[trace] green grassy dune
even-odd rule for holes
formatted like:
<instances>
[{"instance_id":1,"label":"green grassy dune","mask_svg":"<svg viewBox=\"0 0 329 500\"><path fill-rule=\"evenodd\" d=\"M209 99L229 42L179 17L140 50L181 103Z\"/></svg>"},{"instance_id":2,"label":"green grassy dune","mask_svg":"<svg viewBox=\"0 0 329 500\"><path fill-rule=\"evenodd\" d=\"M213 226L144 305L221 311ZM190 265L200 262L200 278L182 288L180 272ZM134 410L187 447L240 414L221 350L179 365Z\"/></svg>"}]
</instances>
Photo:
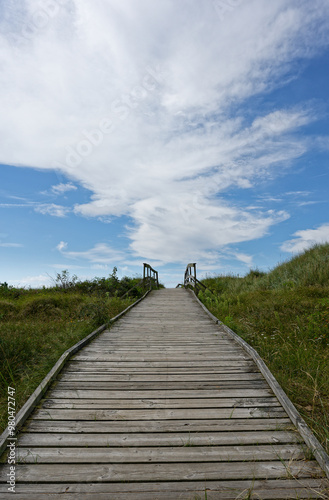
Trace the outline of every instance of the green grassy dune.
<instances>
[{"instance_id":1,"label":"green grassy dune","mask_svg":"<svg viewBox=\"0 0 329 500\"><path fill-rule=\"evenodd\" d=\"M231 276L220 276L203 280L203 282L213 293L208 290L199 293L199 297L211 312L232 329L257 350L301 414L305 419L327 451L329 451L329 244L316 246L302 254L278 266L270 272L264 273L254 270L243 278Z\"/></svg>"},{"instance_id":2,"label":"green grassy dune","mask_svg":"<svg viewBox=\"0 0 329 500\"><path fill-rule=\"evenodd\" d=\"M7 395L8 386L15 388L16 412L20 409L45 376L57 361L63 352L123 310L144 293L144 289L137 287L126 298L118 298L137 283L139 279L124 278L120 281L116 276L116 268L110 277L81 282L75 277L71 278L66 270L57 278L57 286L40 290L17 289L5 283L0 285L0 433L7 427Z\"/></svg>"}]
</instances>

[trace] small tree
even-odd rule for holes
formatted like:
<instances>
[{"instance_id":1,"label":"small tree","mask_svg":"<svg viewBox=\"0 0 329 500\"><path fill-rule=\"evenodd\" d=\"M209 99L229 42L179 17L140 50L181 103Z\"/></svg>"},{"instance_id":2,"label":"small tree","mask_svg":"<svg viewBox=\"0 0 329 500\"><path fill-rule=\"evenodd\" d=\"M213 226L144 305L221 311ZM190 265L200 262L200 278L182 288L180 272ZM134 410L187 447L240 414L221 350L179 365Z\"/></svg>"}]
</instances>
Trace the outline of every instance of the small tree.
<instances>
[{"instance_id":1,"label":"small tree","mask_svg":"<svg viewBox=\"0 0 329 500\"><path fill-rule=\"evenodd\" d=\"M75 286L78 279L78 278L75 274L71 277L68 270L64 270L60 273L57 273L55 281L56 285L56 287L60 288L65 289L71 288Z\"/></svg>"}]
</instances>

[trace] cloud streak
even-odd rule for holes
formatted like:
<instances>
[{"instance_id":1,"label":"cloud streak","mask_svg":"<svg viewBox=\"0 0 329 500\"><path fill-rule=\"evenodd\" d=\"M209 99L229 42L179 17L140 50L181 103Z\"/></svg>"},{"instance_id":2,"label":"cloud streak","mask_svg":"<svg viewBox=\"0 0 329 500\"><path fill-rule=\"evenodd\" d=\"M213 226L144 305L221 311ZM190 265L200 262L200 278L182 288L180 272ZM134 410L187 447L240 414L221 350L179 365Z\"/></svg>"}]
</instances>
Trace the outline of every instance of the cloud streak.
<instances>
[{"instance_id":1,"label":"cloud streak","mask_svg":"<svg viewBox=\"0 0 329 500\"><path fill-rule=\"evenodd\" d=\"M291 0L231 2L231 7L219 16L219 2L189 1L131 1L101 1L92 6L87 0L53 0L53 10L44 26L26 33L25 26L42 15L36 14L39 4L31 0L19 3L11 2L2 21L0 61L5 75L0 81L0 133L3 138L0 159L3 163L48 169L55 167L74 182L91 191L90 202L73 206L75 215L89 217L128 216L131 221L126 231L131 243L127 251L137 258L158 259L163 262L201 258L213 263L233 244L263 237L275 225L289 216L283 211L264 211L229 204L225 197L228 190L254 189L261 182L283 174L291 164L308 150L310 142L299 134L302 128L318 118L313 105L302 103L290 108L250 109L249 99L266 93L294 78L294 60L314 55L328 44L329 3L317 0L312 3ZM103 243L86 252L59 251L69 257L79 256L101 264L111 258L112 250ZM46 215L65 217L71 208L53 204L41 204L34 209ZM53 194L60 195L76 187L73 183L53 185ZM235 253L237 259L249 263L251 257ZM7 21L9 13L17 19L15 23Z\"/></svg>"},{"instance_id":2,"label":"cloud streak","mask_svg":"<svg viewBox=\"0 0 329 500\"><path fill-rule=\"evenodd\" d=\"M91 263L98 264L108 264L114 262L122 261L123 257L123 253L110 247L107 243L100 243L96 244L93 248L83 251L71 251L67 250L68 245L67 242L61 241L56 247L59 252L64 256L71 259L79 259L85 260Z\"/></svg>"},{"instance_id":3,"label":"cloud streak","mask_svg":"<svg viewBox=\"0 0 329 500\"><path fill-rule=\"evenodd\" d=\"M329 223L327 223L322 225L315 229L300 230L294 233L294 238L283 243L281 249L286 252L293 253L299 253L317 244L329 243Z\"/></svg>"}]
</instances>

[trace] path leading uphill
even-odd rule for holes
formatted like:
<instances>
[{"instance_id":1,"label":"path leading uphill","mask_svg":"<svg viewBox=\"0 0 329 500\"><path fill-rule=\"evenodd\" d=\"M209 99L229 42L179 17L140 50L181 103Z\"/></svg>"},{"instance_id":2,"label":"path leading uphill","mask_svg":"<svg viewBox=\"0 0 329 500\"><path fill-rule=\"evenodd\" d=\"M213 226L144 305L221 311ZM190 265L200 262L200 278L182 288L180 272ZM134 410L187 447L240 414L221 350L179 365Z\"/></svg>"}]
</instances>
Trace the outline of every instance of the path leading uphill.
<instances>
[{"instance_id":1,"label":"path leading uphill","mask_svg":"<svg viewBox=\"0 0 329 500\"><path fill-rule=\"evenodd\" d=\"M16 468L16 495L6 493L6 467L1 468L0 497L38 500L42 498L142 500L248 499L325 498L324 490L328 484L318 463L312 459L301 438L250 356L219 326L215 324L203 310L190 292L182 288L155 291L71 359L27 423L18 440L18 457L21 462Z\"/></svg>"}]
</instances>

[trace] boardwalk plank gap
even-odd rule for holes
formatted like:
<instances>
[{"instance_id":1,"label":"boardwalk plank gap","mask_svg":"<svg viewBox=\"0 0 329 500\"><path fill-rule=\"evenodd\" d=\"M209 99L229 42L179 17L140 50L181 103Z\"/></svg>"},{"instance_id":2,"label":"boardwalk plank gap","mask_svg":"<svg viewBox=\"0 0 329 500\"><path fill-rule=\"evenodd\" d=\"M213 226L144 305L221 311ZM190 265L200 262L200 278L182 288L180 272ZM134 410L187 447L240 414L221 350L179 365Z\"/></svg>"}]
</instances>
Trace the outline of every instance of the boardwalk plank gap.
<instances>
[{"instance_id":1,"label":"boardwalk plank gap","mask_svg":"<svg viewBox=\"0 0 329 500\"><path fill-rule=\"evenodd\" d=\"M311 452L280 401L251 355L225 328L212 320L189 292L184 289L166 289L151 292L147 297L74 355L64 366L18 435L15 498L37 500L47 498L141 500L247 499L328 498L329 484L324 471ZM0 499L13 498L7 484L8 463L0 467Z\"/></svg>"}]
</instances>

